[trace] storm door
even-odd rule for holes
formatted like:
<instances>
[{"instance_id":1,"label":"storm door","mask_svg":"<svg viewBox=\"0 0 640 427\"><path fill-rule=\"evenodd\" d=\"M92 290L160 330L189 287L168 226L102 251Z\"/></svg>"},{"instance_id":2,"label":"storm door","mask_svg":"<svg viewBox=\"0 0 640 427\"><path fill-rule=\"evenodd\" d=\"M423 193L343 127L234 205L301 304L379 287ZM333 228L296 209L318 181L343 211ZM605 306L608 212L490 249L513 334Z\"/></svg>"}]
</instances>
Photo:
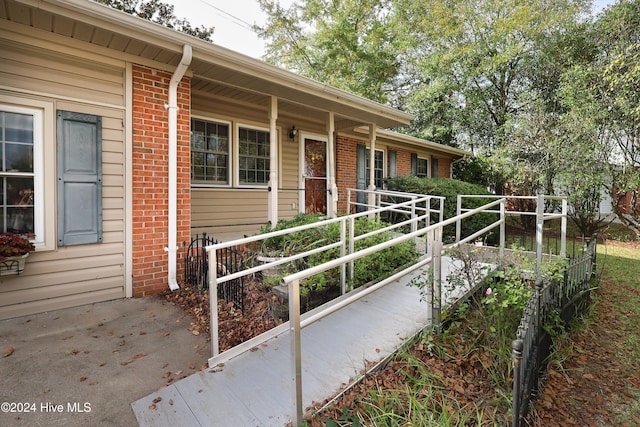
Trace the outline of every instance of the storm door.
<instances>
[{"instance_id":1,"label":"storm door","mask_svg":"<svg viewBox=\"0 0 640 427\"><path fill-rule=\"evenodd\" d=\"M304 138L303 147L304 152L303 156L304 162L304 169L303 169L305 212L312 214L318 213L327 214L327 176L326 141L312 138Z\"/></svg>"}]
</instances>

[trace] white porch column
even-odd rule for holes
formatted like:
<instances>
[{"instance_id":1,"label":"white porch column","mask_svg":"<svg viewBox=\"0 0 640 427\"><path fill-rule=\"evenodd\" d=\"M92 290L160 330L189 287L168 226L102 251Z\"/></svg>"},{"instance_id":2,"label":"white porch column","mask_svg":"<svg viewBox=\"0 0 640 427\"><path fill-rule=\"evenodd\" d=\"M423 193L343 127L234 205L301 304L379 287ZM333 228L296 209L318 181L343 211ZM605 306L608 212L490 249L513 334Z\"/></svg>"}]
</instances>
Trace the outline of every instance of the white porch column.
<instances>
[{"instance_id":1,"label":"white porch column","mask_svg":"<svg viewBox=\"0 0 640 427\"><path fill-rule=\"evenodd\" d=\"M270 171L268 187L269 188L268 199L268 219L272 226L276 225L278 221L278 144L278 136L276 124L278 116L278 98L272 95L271 99L269 111L270 137Z\"/></svg>"},{"instance_id":2,"label":"white porch column","mask_svg":"<svg viewBox=\"0 0 640 427\"><path fill-rule=\"evenodd\" d=\"M328 138L327 145L328 171L328 177L327 188L330 189L327 200L327 215L332 218L337 217L338 190L335 178L336 163L335 148L335 116L333 112L328 112L327 131Z\"/></svg>"},{"instance_id":3,"label":"white porch column","mask_svg":"<svg viewBox=\"0 0 640 427\"><path fill-rule=\"evenodd\" d=\"M369 157L369 181L368 190L372 191L375 190L375 147L377 135L376 136L377 128L375 124L369 124L370 159ZM375 196L373 193L369 193L367 203L369 206L373 206L375 203Z\"/></svg>"}]
</instances>

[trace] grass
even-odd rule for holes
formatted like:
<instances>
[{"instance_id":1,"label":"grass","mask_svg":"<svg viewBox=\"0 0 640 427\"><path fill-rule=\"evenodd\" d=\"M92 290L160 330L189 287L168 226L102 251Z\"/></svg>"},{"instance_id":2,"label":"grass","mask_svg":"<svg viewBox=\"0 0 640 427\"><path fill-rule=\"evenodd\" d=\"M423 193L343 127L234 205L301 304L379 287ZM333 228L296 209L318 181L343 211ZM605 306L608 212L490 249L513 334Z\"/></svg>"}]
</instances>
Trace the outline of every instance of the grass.
<instances>
[{"instance_id":1,"label":"grass","mask_svg":"<svg viewBox=\"0 0 640 427\"><path fill-rule=\"evenodd\" d=\"M603 282L614 283L621 288L619 298L613 307L616 311L616 317L622 321L626 337L626 345L625 352L632 363L640 366L640 251L637 247L606 244L598 246L598 255L601 265L597 270Z\"/></svg>"}]
</instances>

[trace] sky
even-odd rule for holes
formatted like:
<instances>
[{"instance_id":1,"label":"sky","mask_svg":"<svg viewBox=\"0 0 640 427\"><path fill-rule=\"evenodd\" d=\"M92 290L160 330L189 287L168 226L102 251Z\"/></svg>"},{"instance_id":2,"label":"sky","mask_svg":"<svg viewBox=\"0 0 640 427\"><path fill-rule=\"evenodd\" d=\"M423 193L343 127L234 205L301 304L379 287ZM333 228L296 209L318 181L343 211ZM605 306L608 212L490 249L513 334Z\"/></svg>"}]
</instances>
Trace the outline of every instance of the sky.
<instances>
[{"instance_id":1,"label":"sky","mask_svg":"<svg viewBox=\"0 0 640 427\"><path fill-rule=\"evenodd\" d=\"M256 0L165 0L174 5L174 12L177 18L185 18L194 26L204 25L208 27L216 27L213 36L214 43L255 58L261 58L265 50L265 43L251 30L251 26L255 24L262 25L266 23L266 15L261 10ZM594 0L594 11L599 11L606 6L615 2L615 0ZM289 7L295 0L280 0L280 4L284 7Z\"/></svg>"}]
</instances>

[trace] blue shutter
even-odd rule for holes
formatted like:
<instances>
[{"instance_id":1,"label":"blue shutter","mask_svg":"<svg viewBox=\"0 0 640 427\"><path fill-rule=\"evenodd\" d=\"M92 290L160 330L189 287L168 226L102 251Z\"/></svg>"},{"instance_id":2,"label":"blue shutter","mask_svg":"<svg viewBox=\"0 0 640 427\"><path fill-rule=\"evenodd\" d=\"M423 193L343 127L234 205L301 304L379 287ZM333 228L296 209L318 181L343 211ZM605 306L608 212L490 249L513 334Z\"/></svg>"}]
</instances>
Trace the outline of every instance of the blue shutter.
<instances>
[{"instance_id":1,"label":"blue shutter","mask_svg":"<svg viewBox=\"0 0 640 427\"><path fill-rule=\"evenodd\" d=\"M58 191L58 245L62 246L102 242L102 178L101 139L102 119L98 116L64 111L57 111L57 169Z\"/></svg>"},{"instance_id":2,"label":"blue shutter","mask_svg":"<svg viewBox=\"0 0 640 427\"><path fill-rule=\"evenodd\" d=\"M360 190L365 190L367 187L367 183L366 168L367 160L366 149L365 145L359 144L357 145L356 172L356 188ZM357 192L357 203L365 205L366 201L366 194L363 192ZM364 206L357 206L356 212L361 212L365 210Z\"/></svg>"},{"instance_id":3,"label":"blue shutter","mask_svg":"<svg viewBox=\"0 0 640 427\"><path fill-rule=\"evenodd\" d=\"M389 160L389 177L393 178L397 176L397 152L393 150L389 150L388 152Z\"/></svg>"}]
</instances>

